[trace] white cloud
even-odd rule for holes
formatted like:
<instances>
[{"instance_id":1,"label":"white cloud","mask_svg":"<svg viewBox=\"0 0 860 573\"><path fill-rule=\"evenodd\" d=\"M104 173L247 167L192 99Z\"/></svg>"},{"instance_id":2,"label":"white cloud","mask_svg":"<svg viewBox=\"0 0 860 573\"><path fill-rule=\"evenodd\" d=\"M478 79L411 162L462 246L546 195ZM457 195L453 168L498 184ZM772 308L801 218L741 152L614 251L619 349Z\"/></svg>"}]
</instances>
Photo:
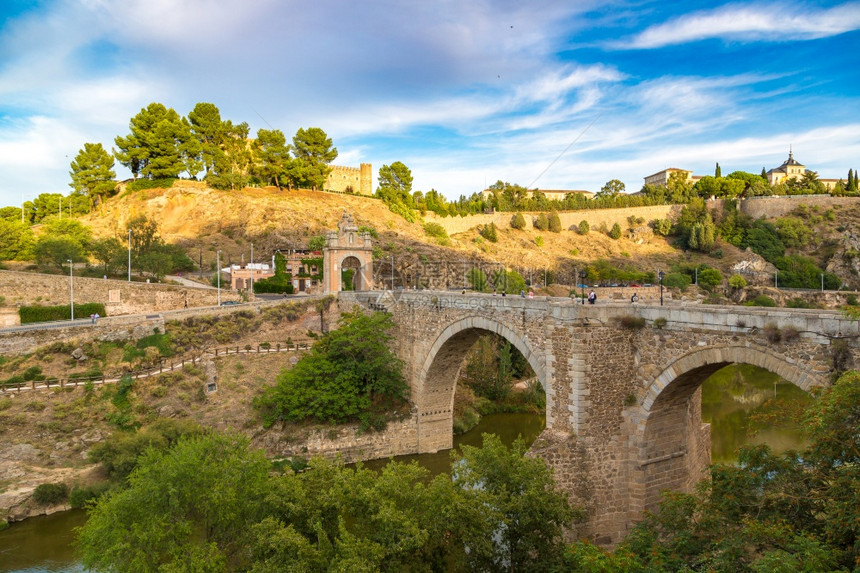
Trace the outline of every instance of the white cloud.
<instances>
[{"instance_id":1,"label":"white cloud","mask_svg":"<svg viewBox=\"0 0 860 573\"><path fill-rule=\"evenodd\" d=\"M615 43L615 47L639 49L647 49L698 41L713 38L742 41L775 41L808 40L836 35L860 28L860 3L848 3L822 10L818 10L802 5L788 5L782 3L752 5L742 4L730 4L713 10L696 12L680 16L662 24L651 26L631 39Z\"/></svg>"}]
</instances>

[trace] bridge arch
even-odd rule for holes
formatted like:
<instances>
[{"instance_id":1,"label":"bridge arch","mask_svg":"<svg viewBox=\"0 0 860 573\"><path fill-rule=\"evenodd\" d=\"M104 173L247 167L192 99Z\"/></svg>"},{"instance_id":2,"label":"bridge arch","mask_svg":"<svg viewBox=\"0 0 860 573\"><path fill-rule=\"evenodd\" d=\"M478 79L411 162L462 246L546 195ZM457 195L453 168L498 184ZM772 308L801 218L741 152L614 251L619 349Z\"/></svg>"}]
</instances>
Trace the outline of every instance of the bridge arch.
<instances>
[{"instance_id":1,"label":"bridge arch","mask_svg":"<svg viewBox=\"0 0 860 573\"><path fill-rule=\"evenodd\" d=\"M413 387L413 396L418 407L419 441L419 452L429 452L452 447L453 439L453 413L454 393L458 376L466 354L481 335L494 333L508 341L524 356L542 385L547 390L545 360L528 338L503 323L481 316L470 316L456 321L448 325L437 335L424 356ZM550 411L550 396L547 392L547 412Z\"/></svg>"},{"instance_id":2,"label":"bridge arch","mask_svg":"<svg viewBox=\"0 0 860 573\"><path fill-rule=\"evenodd\" d=\"M642 500L642 509L654 509L659 504L661 491L667 489L688 491L705 476L702 472L710 462L710 427L702 428L700 389L703 382L717 370L734 363L748 364L760 367L776 374L808 392L813 387L827 384L826 376L790 361L767 348L746 344L742 346L719 346L697 349L687 353L670 363L647 385L638 420L634 472L638 477L633 481L643 488L639 495L632 498Z\"/></svg>"}]
</instances>

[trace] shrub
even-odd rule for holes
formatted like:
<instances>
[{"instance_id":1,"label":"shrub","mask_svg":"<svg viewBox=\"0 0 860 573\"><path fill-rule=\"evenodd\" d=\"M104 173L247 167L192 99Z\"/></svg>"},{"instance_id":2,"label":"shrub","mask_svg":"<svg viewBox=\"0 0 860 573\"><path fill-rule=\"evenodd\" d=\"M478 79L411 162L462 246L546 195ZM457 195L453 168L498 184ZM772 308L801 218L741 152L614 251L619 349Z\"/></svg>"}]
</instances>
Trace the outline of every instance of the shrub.
<instances>
[{"instance_id":1,"label":"shrub","mask_svg":"<svg viewBox=\"0 0 860 573\"><path fill-rule=\"evenodd\" d=\"M126 189L134 191L159 188L168 189L172 187L175 180L174 178L166 178L154 179L140 178L128 184Z\"/></svg>"},{"instance_id":2,"label":"shrub","mask_svg":"<svg viewBox=\"0 0 860 573\"><path fill-rule=\"evenodd\" d=\"M59 306L23 306L19 308L19 313L21 324L39 322L71 320L71 309L69 305L61 305ZM98 314L103 317L107 315L104 304L98 303L82 303L80 304L75 304L75 316L79 318L88 316L92 314Z\"/></svg>"},{"instance_id":3,"label":"shrub","mask_svg":"<svg viewBox=\"0 0 860 573\"><path fill-rule=\"evenodd\" d=\"M641 329L645 326L646 322L644 318L636 316L630 315L619 317L619 323L622 328L637 330Z\"/></svg>"},{"instance_id":4,"label":"shrub","mask_svg":"<svg viewBox=\"0 0 860 573\"><path fill-rule=\"evenodd\" d=\"M709 268L701 271L698 275L698 279L699 285L707 289L710 289L718 285L722 282L723 278L720 272L717 269Z\"/></svg>"},{"instance_id":5,"label":"shrub","mask_svg":"<svg viewBox=\"0 0 860 573\"><path fill-rule=\"evenodd\" d=\"M858 306L858 300L855 294L848 294L846 297L846 304L853 306Z\"/></svg>"},{"instance_id":6,"label":"shrub","mask_svg":"<svg viewBox=\"0 0 860 573\"><path fill-rule=\"evenodd\" d=\"M525 218L521 212L517 212L512 218L510 226L515 229L521 230L525 228L526 224Z\"/></svg>"},{"instance_id":7,"label":"shrub","mask_svg":"<svg viewBox=\"0 0 860 573\"><path fill-rule=\"evenodd\" d=\"M587 235L590 231L590 226L588 222L589 221L583 220L579 223L578 230L579 234L583 235Z\"/></svg>"},{"instance_id":8,"label":"shrub","mask_svg":"<svg viewBox=\"0 0 860 573\"><path fill-rule=\"evenodd\" d=\"M608 234L609 237L615 240L620 239L622 232L620 225L616 222L612 227Z\"/></svg>"},{"instance_id":9,"label":"shrub","mask_svg":"<svg viewBox=\"0 0 860 573\"><path fill-rule=\"evenodd\" d=\"M794 326L788 326L780 330L782 338L785 342L790 342L796 340L800 337L800 333Z\"/></svg>"},{"instance_id":10,"label":"shrub","mask_svg":"<svg viewBox=\"0 0 860 573\"><path fill-rule=\"evenodd\" d=\"M423 228L426 235L439 239L447 239L448 235L444 227L437 223L431 222L423 224Z\"/></svg>"},{"instance_id":11,"label":"shrub","mask_svg":"<svg viewBox=\"0 0 860 573\"><path fill-rule=\"evenodd\" d=\"M766 295L759 295L750 301L743 304L749 306L773 307L777 306L776 302L770 297Z\"/></svg>"},{"instance_id":12,"label":"shrub","mask_svg":"<svg viewBox=\"0 0 860 573\"><path fill-rule=\"evenodd\" d=\"M688 274L684 273L669 273L663 276L663 285L666 287L684 289L691 284L692 280Z\"/></svg>"},{"instance_id":13,"label":"shrub","mask_svg":"<svg viewBox=\"0 0 860 573\"><path fill-rule=\"evenodd\" d=\"M481 237L487 240L495 243L498 239L495 224L491 222L483 227L480 232Z\"/></svg>"},{"instance_id":14,"label":"shrub","mask_svg":"<svg viewBox=\"0 0 860 573\"><path fill-rule=\"evenodd\" d=\"M633 394L629 394L625 397L624 402L624 406L629 407L636 405L638 401L635 395Z\"/></svg>"},{"instance_id":15,"label":"shrub","mask_svg":"<svg viewBox=\"0 0 860 573\"><path fill-rule=\"evenodd\" d=\"M536 236L534 240L535 243L537 247L542 247L544 244L544 240L542 236Z\"/></svg>"},{"instance_id":16,"label":"shrub","mask_svg":"<svg viewBox=\"0 0 860 573\"><path fill-rule=\"evenodd\" d=\"M763 333L765 337L769 342L774 344L779 343L782 339L782 334L780 330L776 325L772 323L767 323L763 328Z\"/></svg>"},{"instance_id":17,"label":"shrub","mask_svg":"<svg viewBox=\"0 0 860 573\"><path fill-rule=\"evenodd\" d=\"M741 289L746 287L748 283L744 277L739 274L733 274L728 280L729 286L733 289Z\"/></svg>"},{"instance_id":18,"label":"shrub","mask_svg":"<svg viewBox=\"0 0 860 573\"><path fill-rule=\"evenodd\" d=\"M654 320L653 324L655 328L660 329L664 328L665 327L667 323L667 319L663 317L659 317Z\"/></svg>"},{"instance_id":19,"label":"shrub","mask_svg":"<svg viewBox=\"0 0 860 573\"><path fill-rule=\"evenodd\" d=\"M787 301L786 306L788 308L809 309L814 308L813 305L802 298L796 297Z\"/></svg>"},{"instance_id":20,"label":"shrub","mask_svg":"<svg viewBox=\"0 0 860 573\"><path fill-rule=\"evenodd\" d=\"M73 487L69 496L69 502L72 508L82 508L86 506L88 502L93 501L98 499L111 488L111 484L105 482L87 486L77 486Z\"/></svg>"},{"instance_id":21,"label":"shrub","mask_svg":"<svg viewBox=\"0 0 860 573\"><path fill-rule=\"evenodd\" d=\"M557 212L553 211L550 215L548 221L548 231L556 233L560 233L562 229L560 220L559 216Z\"/></svg>"},{"instance_id":22,"label":"shrub","mask_svg":"<svg viewBox=\"0 0 860 573\"><path fill-rule=\"evenodd\" d=\"M34 500L40 505L57 505L67 500L69 495L69 489L67 485L63 483L43 483L36 487L33 494Z\"/></svg>"},{"instance_id":23,"label":"shrub","mask_svg":"<svg viewBox=\"0 0 860 573\"><path fill-rule=\"evenodd\" d=\"M541 213L534 219L533 224L534 228L538 230L545 231L549 229L549 221L545 213Z\"/></svg>"},{"instance_id":24,"label":"shrub","mask_svg":"<svg viewBox=\"0 0 860 573\"><path fill-rule=\"evenodd\" d=\"M651 222L651 226L655 234L663 236L667 236L671 234L672 230L672 224L671 220L667 219L656 219Z\"/></svg>"}]
</instances>

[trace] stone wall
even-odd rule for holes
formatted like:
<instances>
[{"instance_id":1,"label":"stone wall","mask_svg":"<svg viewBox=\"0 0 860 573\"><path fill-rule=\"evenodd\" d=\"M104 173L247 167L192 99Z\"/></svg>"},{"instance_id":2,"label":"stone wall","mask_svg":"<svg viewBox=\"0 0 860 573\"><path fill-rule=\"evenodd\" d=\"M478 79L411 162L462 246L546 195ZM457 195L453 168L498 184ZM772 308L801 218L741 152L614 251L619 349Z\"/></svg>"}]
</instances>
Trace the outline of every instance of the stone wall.
<instances>
[{"instance_id":1,"label":"stone wall","mask_svg":"<svg viewBox=\"0 0 860 573\"><path fill-rule=\"evenodd\" d=\"M77 341L81 343L93 340L135 340L153 333L155 327L164 333L164 325L166 321L182 319L195 316L213 316L228 315L236 312L252 310L258 312L264 307L281 305L284 300L260 301L238 305L189 308L149 315L120 316L100 318L97 324L87 322L66 326L62 323L54 323L47 327L38 328L25 325L0 333L0 355L11 355L34 352L38 347L57 342L68 342ZM329 313L326 319L329 324L335 322L336 313Z\"/></svg>"},{"instance_id":2,"label":"stone wall","mask_svg":"<svg viewBox=\"0 0 860 573\"><path fill-rule=\"evenodd\" d=\"M567 230L573 227L577 227L582 220L588 221L591 229L596 230L603 223L609 230L616 222L623 228L629 227L628 220L629 216L641 217L647 223L655 219L675 218L683 206L677 205L660 205L657 206L569 211L562 211L558 213L563 229ZM442 217L432 212L428 212L424 217L427 222L435 222L442 226L449 235L465 232L480 225L487 225L492 222L499 228L509 228L514 212L498 212L491 214L479 214L462 217L456 216ZM533 229L533 220L539 213L523 213L526 221L526 229Z\"/></svg>"},{"instance_id":3,"label":"stone wall","mask_svg":"<svg viewBox=\"0 0 860 573\"><path fill-rule=\"evenodd\" d=\"M307 440L299 444L288 439L277 429L268 430L253 439L252 446L264 449L268 457L279 458L296 456L306 458L321 456L328 459L340 458L344 463L351 463L362 460L382 459L402 455L418 453L417 419L414 414L402 421L391 421L385 430L360 432L357 424L314 430Z\"/></svg>"},{"instance_id":4,"label":"stone wall","mask_svg":"<svg viewBox=\"0 0 860 573\"><path fill-rule=\"evenodd\" d=\"M108 316L151 313L184 308L186 301L188 307L216 306L218 298L217 289L202 287L198 288L179 285L153 284L108 279L73 277L75 303L104 303ZM5 297L5 305L68 305L70 297L70 278L66 275L52 275L0 270L0 296ZM240 300L238 293L221 288L221 300Z\"/></svg>"},{"instance_id":5,"label":"stone wall","mask_svg":"<svg viewBox=\"0 0 860 573\"><path fill-rule=\"evenodd\" d=\"M761 217L772 218L786 215L800 205L806 205L810 207L817 207L823 211L838 206L852 206L860 203L860 197L833 197L829 195L804 195L800 196L771 196L750 198L739 202L739 207L742 212L751 216L756 219Z\"/></svg>"}]
</instances>

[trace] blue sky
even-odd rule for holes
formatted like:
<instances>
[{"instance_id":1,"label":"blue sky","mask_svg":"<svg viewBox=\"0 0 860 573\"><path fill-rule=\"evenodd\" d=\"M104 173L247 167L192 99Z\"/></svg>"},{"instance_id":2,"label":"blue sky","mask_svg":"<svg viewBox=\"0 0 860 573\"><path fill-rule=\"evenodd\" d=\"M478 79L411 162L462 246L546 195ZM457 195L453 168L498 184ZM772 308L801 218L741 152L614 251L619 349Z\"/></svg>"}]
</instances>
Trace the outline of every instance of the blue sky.
<instances>
[{"instance_id":1,"label":"blue sky","mask_svg":"<svg viewBox=\"0 0 860 573\"><path fill-rule=\"evenodd\" d=\"M185 116L198 101L216 103L225 119L248 122L252 130L275 127L291 137L299 127L321 126L333 139L340 154L336 164L373 163L375 177L381 165L401 161L412 169L415 190L436 189L451 198L478 191L497 180L546 189L597 189L614 177L636 192L645 176L670 166L710 175L718 161L724 174L737 169L756 172L782 164L791 145L797 159L826 178L839 178L860 166L860 2L649 2L404 0L144 0L4 0L0 7L0 205L14 205L44 192L69 192L69 163L86 142L99 142L110 150L117 135L127 135L129 119L151 102L160 102ZM124 168L116 166L119 178L130 176Z\"/></svg>"}]
</instances>

